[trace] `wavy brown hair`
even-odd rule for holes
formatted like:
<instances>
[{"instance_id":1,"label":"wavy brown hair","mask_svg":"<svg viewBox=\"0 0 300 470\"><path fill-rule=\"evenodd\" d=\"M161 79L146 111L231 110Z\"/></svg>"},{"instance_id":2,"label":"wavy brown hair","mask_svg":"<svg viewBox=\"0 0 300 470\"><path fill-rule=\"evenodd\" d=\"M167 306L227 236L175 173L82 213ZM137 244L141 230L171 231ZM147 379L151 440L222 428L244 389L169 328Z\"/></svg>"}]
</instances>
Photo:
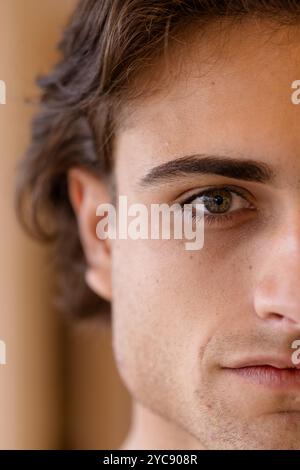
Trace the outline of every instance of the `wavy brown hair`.
<instances>
[{"instance_id":1,"label":"wavy brown hair","mask_svg":"<svg viewBox=\"0 0 300 470\"><path fill-rule=\"evenodd\" d=\"M61 60L48 75L39 79L38 83L42 90L40 109L33 122L31 144L21 163L17 187L17 208L20 219L30 233L42 240L53 242L55 265L59 274L61 304L65 310L77 317L86 317L110 310L110 305L91 291L84 281L86 262L78 234L76 218L68 197L67 172L72 167L80 166L109 182L113 192L113 144L117 129L117 120L122 104L131 99L138 90L132 86L134 78L153 67L155 60L163 55L179 34L195 24L198 29L214 21L226 18L240 19L248 15L275 17L285 24L298 18L300 7L299 1L284 0L82 0L78 4L65 30L60 44Z\"/></svg>"}]
</instances>

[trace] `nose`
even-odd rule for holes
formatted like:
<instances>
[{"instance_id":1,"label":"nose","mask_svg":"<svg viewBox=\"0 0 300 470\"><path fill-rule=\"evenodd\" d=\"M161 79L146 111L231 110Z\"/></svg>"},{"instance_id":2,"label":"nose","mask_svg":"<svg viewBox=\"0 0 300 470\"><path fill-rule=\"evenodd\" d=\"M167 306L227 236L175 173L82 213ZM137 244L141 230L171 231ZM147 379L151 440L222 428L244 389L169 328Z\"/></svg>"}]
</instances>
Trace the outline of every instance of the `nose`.
<instances>
[{"instance_id":1,"label":"nose","mask_svg":"<svg viewBox=\"0 0 300 470\"><path fill-rule=\"evenodd\" d=\"M284 327L288 326L300 328L300 229L294 230L289 226L285 231L274 237L270 241L268 248L261 266L261 270L254 294L254 305L256 313L260 318Z\"/></svg>"}]
</instances>

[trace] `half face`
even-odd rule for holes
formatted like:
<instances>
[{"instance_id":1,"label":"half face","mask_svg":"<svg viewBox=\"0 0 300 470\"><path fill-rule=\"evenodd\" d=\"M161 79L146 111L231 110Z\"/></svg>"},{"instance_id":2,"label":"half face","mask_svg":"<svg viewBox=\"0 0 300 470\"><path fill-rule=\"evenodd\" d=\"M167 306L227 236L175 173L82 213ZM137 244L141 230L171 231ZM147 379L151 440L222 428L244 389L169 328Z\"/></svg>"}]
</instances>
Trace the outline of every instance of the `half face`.
<instances>
[{"instance_id":1,"label":"half face","mask_svg":"<svg viewBox=\"0 0 300 470\"><path fill-rule=\"evenodd\" d=\"M264 21L247 22L218 33L209 31L203 40L194 32L185 46L175 47L168 57L168 70L161 72L162 88L152 95L138 101L128 111L128 121L118 133L115 152L118 195L126 195L130 204L139 202L146 205L189 201L206 202L204 247L200 250L189 251L184 248L185 240L113 240L112 254L113 344L119 370L132 396L146 407L184 429L202 448L255 448L292 449L300 447L300 373L293 368L291 344L300 337L300 107L291 103L292 82L300 77L300 30L296 27L279 28Z\"/></svg>"}]
</instances>

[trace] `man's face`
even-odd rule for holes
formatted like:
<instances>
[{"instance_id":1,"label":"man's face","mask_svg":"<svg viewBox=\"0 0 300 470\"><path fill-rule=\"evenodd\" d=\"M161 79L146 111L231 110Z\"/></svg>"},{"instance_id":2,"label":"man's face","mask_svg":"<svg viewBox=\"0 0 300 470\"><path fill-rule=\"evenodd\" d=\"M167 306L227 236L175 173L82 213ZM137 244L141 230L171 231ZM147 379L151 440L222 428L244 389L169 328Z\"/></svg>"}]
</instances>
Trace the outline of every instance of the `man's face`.
<instances>
[{"instance_id":1,"label":"man's face","mask_svg":"<svg viewBox=\"0 0 300 470\"><path fill-rule=\"evenodd\" d=\"M224 212L206 214L204 247L192 252L185 249L185 240L119 240L113 242L112 294L113 300L113 346L119 370L132 396L154 412L181 427L206 448L300 448L300 379L296 382L296 374L277 370L292 366L292 344L300 335L300 109L291 102L291 83L300 77L300 31L292 26L282 31L265 23L249 22L233 28L230 33L207 33L206 42L194 35L191 44L168 56L169 80L161 74L162 90L135 103L126 127L118 133L115 152L118 195L126 195L129 203L145 204L182 202L208 189L225 189L225 201L230 204ZM263 163L272 169L271 179L254 181L237 173L228 175L201 172L181 173L141 186L139 181L154 167L187 155L207 156Z\"/></svg>"}]
</instances>

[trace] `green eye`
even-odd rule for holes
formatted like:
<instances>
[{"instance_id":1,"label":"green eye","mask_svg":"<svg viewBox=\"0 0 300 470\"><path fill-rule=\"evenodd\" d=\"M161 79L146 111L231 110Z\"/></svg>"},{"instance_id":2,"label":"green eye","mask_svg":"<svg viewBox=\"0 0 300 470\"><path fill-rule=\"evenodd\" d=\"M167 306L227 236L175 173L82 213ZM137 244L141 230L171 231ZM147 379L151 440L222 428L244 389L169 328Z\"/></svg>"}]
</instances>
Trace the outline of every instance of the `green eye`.
<instances>
[{"instance_id":1,"label":"green eye","mask_svg":"<svg viewBox=\"0 0 300 470\"><path fill-rule=\"evenodd\" d=\"M206 225L222 227L220 226L244 220L249 220L250 214L253 215L256 213L256 205L251 202L251 195L244 190L235 186L216 186L212 187L208 187L197 193L190 196L180 203L183 211L185 204L191 204L194 208L193 219L197 220L198 216L202 217L202 211L198 212L195 206L196 204L201 203L203 207Z\"/></svg>"},{"instance_id":2,"label":"green eye","mask_svg":"<svg viewBox=\"0 0 300 470\"><path fill-rule=\"evenodd\" d=\"M225 189L217 189L209 190L203 193L202 197L201 197L205 207L210 213L222 213L226 212L230 209L232 202L232 196L231 192Z\"/></svg>"},{"instance_id":3,"label":"green eye","mask_svg":"<svg viewBox=\"0 0 300 470\"><path fill-rule=\"evenodd\" d=\"M220 223L231 220L235 217L249 216L249 209L252 213L256 208L256 206L252 204L250 195L243 190L239 188L231 186L215 186L213 187L204 189L201 191L189 197L180 203L183 209L185 204L191 204L193 205L199 203L199 202L203 204L205 220L207 224ZM196 218L197 214L197 209L192 217Z\"/></svg>"}]
</instances>

